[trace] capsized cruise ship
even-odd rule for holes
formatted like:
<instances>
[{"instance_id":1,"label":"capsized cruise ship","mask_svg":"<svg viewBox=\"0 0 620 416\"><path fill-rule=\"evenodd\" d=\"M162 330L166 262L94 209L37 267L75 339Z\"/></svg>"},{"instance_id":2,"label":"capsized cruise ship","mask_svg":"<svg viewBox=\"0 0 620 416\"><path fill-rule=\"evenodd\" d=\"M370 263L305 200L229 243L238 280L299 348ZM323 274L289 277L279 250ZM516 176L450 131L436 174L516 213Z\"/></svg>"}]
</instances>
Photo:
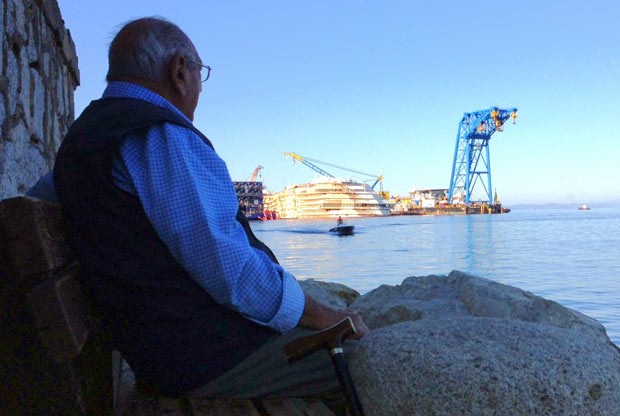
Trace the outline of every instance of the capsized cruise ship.
<instances>
[{"instance_id":1,"label":"capsized cruise ship","mask_svg":"<svg viewBox=\"0 0 620 416\"><path fill-rule=\"evenodd\" d=\"M308 183L288 186L281 192L264 194L263 201L265 209L276 211L281 219L309 219L345 217L361 217L384 216L390 215L393 204L385 200L367 184L349 179L345 179L322 176Z\"/></svg>"}]
</instances>

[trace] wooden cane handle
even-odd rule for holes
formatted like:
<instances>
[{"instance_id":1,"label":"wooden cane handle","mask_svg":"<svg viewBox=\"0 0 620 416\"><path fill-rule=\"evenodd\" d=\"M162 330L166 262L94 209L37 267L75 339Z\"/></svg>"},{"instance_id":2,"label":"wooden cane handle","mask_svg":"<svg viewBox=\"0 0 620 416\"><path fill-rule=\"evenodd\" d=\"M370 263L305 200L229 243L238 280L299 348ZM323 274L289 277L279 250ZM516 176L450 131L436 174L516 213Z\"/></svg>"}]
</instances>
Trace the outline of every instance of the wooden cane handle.
<instances>
[{"instance_id":1,"label":"wooden cane handle","mask_svg":"<svg viewBox=\"0 0 620 416\"><path fill-rule=\"evenodd\" d=\"M341 348L341 341L351 335L356 333L355 327L350 317L347 317L339 322L327 328L306 336L302 337L291 342L284 347L286 358L289 363L293 363L314 352L320 349L328 349Z\"/></svg>"}]
</instances>

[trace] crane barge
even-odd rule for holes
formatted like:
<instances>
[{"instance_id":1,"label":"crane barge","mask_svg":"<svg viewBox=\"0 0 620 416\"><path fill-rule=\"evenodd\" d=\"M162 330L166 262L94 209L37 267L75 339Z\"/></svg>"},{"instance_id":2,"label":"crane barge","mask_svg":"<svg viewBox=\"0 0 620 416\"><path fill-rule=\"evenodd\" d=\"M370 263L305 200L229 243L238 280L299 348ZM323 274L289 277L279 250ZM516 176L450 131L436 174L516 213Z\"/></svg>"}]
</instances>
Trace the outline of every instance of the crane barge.
<instances>
[{"instance_id":1,"label":"crane barge","mask_svg":"<svg viewBox=\"0 0 620 416\"><path fill-rule=\"evenodd\" d=\"M449 204L464 204L467 213L498 213L509 212L509 210L502 208L497 195L493 196L491 173L489 140L494 133L503 131L504 124L509 118L516 124L517 108L501 109L494 107L488 109L464 114L459 125L456 141L448 199Z\"/></svg>"},{"instance_id":2,"label":"crane barge","mask_svg":"<svg viewBox=\"0 0 620 416\"><path fill-rule=\"evenodd\" d=\"M411 192L407 202L401 200L394 214L407 215L443 215L508 213L510 209L502 207L497 194L493 192L491 176L489 140L494 133L503 131L506 121L510 119L516 124L517 108L505 109L493 107L485 110L476 111L464 114L459 124L456 141L449 189L418 189Z\"/></svg>"}]
</instances>

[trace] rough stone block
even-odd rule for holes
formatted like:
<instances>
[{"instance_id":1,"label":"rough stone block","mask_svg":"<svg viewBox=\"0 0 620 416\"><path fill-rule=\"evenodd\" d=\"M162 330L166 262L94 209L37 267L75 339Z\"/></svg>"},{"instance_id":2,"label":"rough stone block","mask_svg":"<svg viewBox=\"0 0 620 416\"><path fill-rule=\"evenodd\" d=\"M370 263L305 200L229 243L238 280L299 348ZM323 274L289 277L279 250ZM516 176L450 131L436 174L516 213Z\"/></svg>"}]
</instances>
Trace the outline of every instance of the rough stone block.
<instances>
[{"instance_id":1,"label":"rough stone block","mask_svg":"<svg viewBox=\"0 0 620 416\"><path fill-rule=\"evenodd\" d=\"M75 259L65 229L60 205L28 197L15 197L0 202L0 240L5 244L10 257L9 265L12 277L20 284L26 283L21 281L32 275L36 275L50 271L69 264Z\"/></svg>"},{"instance_id":2,"label":"rough stone block","mask_svg":"<svg viewBox=\"0 0 620 416\"><path fill-rule=\"evenodd\" d=\"M300 399L266 399L261 402L262 408L270 415L283 415L297 416L314 415L329 416L334 414L325 404L320 401L307 401Z\"/></svg>"},{"instance_id":3,"label":"rough stone block","mask_svg":"<svg viewBox=\"0 0 620 416\"><path fill-rule=\"evenodd\" d=\"M79 354L86 340L88 334L87 311L81 286L75 276L77 267L64 273L59 279L50 279L35 287L28 293L27 298L33 314L34 324L39 331L42 341L55 361L60 362L73 359Z\"/></svg>"},{"instance_id":4,"label":"rough stone block","mask_svg":"<svg viewBox=\"0 0 620 416\"><path fill-rule=\"evenodd\" d=\"M27 197L18 197L0 202L0 261L10 267L0 269L0 356L3 360L0 375L0 414L33 415L110 415L112 408L111 348L108 335L98 328L96 316L88 310L84 296L76 279L77 267L66 235L59 205Z\"/></svg>"},{"instance_id":5,"label":"rough stone block","mask_svg":"<svg viewBox=\"0 0 620 416\"><path fill-rule=\"evenodd\" d=\"M194 399L189 400L195 415L198 416L259 416L261 415L254 405L251 400L209 399Z\"/></svg>"}]
</instances>

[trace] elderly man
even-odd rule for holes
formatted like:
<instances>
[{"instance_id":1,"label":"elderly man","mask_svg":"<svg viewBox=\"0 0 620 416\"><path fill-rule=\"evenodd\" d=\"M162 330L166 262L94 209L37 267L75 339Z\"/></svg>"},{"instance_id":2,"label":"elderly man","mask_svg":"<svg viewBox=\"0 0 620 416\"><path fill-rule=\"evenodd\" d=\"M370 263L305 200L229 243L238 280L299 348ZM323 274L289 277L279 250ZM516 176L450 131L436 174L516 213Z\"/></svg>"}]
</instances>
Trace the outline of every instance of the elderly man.
<instances>
[{"instance_id":1,"label":"elderly man","mask_svg":"<svg viewBox=\"0 0 620 416\"><path fill-rule=\"evenodd\" d=\"M199 96L212 68L203 63L190 39L175 25L160 18L144 18L127 23L113 39L109 51L108 85L101 99L92 102L71 127L60 148L54 168L54 187L71 220L71 234L78 252L86 286L112 332L117 346L140 380L171 396L200 391L203 395L233 397L300 396L320 394L337 388L337 380L327 354L315 354L293 365L286 364L281 348L285 343L312 330L322 329L350 316L362 337L368 330L356 311L330 309L304 294L295 278L281 267L269 249L253 235L245 217L238 210L237 198L225 163L216 154L211 143L192 123Z\"/></svg>"}]
</instances>

